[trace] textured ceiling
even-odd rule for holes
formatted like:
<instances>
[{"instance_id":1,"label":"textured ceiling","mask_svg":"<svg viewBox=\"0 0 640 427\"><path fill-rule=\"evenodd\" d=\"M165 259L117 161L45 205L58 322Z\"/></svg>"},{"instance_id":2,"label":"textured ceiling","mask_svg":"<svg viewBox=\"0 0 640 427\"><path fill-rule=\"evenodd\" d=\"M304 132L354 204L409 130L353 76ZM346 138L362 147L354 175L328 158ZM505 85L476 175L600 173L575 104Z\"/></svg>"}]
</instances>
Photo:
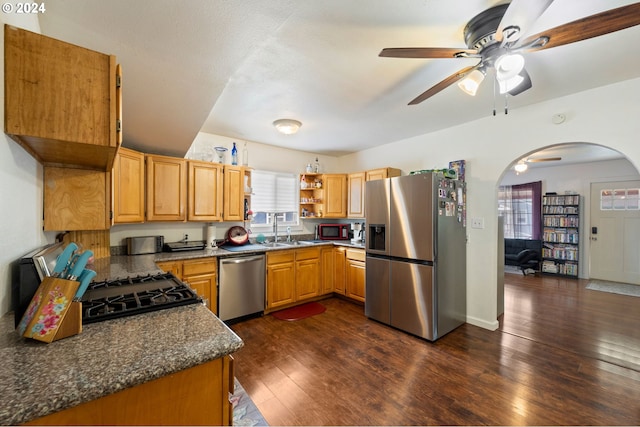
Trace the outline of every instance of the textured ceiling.
<instances>
[{"instance_id":1,"label":"textured ceiling","mask_svg":"<svg viewBox=\"0 0 640 427\"><path fill-rule=\"evenodd\" d=\"M117 56L124 72L123 105L125 146L162 154L183 156L199 131L317 153L340 155L489 116L494 106L493 87L487 80L475 97L468 97L454 85L417 106L406 106L414 97L464 66L475 64L474 59L411 59L379 58L378 53L384 47L464 47L462 32L467 21L483 10L501 2L482 0L144 0L56 0L39 19L43 34ZM640 25L626 30L566 46L525 54L526 65L533 82L533 89L509 100L510 109L640 76ZM598 12L634 2L617 0L555 0L531 29L533 33ZM304 123L298 134L286 137L275 132L271 122L284 116L297 119ZM496 100L500 108L504 99Z\"/></svg>"}]
</instances>

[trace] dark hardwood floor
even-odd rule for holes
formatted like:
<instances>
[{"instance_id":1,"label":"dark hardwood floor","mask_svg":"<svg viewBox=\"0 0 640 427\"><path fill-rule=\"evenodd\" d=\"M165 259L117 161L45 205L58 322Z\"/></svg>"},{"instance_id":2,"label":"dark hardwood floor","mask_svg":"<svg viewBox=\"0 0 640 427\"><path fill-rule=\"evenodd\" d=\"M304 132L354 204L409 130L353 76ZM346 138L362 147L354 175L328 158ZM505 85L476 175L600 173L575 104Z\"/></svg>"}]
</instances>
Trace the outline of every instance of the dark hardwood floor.
<instances>
[{"instance_id":1,"label":"dark hardwood floor","mask_svg":"<svg viewBox=\"0 0 640 427\"><path fill-rule=\"evenodd\" d=\"M280 321L269 315L233 325L232 329L245 341L245 347L235 354L236 376L270 425L636 425L640 424L640 298L585 290L586 281L505 274L505 313L496 332L466 324L433 343L412 336L366 318L361 306L336 298L321 301L327 308L326 313L296 322Z\"/></svg>"}]
</instances>

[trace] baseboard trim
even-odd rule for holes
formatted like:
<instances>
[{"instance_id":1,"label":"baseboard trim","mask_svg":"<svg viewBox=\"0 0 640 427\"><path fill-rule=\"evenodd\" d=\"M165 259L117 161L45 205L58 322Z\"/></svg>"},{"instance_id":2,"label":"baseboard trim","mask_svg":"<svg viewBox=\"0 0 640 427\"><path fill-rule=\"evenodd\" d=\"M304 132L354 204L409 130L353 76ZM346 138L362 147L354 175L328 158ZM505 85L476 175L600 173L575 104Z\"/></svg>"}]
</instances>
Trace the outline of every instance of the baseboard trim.
<instances>
[{"instance_id":1,"label":"baseboard trim","mask_svg":"<svg viewBox=\"0 0 640 427\"><path fill-rule=\"evenodd\" d=\"M496 320L491 322L476 318L467 316L466 322L472 325L476 326L493 331L497 330L499 326L499 322Z\"/></svg>"}]
</instances>

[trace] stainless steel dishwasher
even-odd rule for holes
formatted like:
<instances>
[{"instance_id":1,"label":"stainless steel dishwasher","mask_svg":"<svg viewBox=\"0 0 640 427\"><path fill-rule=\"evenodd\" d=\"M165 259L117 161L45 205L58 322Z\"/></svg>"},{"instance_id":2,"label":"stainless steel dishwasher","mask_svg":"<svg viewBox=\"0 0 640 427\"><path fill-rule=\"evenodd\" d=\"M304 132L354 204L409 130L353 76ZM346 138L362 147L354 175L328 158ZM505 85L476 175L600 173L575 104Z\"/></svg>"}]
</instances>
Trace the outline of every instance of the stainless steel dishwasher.
<instances>
[{"instance_id":1,"label":"stainless steel dishwasher","mask_svg":"<svg viewBox=\"0 0 640 427\"><path fill-rule=\"evenodd\" d=\"M224 321L230 320L264 311L265 305L265 255L250 255L225 258L219 258L219 318Z\"/></svg>"}]
</instances>

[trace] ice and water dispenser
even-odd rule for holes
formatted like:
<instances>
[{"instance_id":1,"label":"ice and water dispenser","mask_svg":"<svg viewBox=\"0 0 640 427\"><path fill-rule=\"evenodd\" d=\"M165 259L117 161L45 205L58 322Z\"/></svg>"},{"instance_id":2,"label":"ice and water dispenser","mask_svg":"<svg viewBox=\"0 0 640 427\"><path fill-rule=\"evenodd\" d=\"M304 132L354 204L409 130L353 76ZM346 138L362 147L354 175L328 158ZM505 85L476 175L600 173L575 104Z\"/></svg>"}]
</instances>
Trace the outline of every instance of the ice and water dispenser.
<instances>
[{"instance_id":1,"label":"ice and water dispenser","mask_svg":"<svg viewBox=\"0 0 640 427\"><path fill-rule=\"evenodd\" d=\"M368 237L367 235L368 249L370 250L384 252L386 251L385 244L385 236L386 226L383 224L369 224Z\"/></svg>"}]
</instances>

